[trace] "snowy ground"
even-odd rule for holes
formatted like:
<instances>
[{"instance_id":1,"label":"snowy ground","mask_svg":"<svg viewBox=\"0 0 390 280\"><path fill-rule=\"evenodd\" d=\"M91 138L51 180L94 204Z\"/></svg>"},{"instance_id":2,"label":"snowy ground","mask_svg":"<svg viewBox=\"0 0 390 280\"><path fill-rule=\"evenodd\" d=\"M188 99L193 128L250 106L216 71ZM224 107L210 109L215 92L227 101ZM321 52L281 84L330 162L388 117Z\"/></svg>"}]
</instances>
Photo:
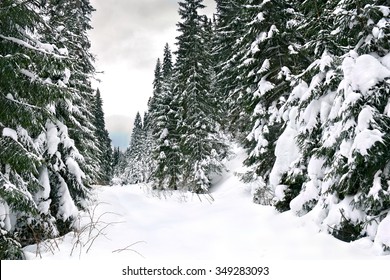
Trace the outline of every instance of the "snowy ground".
<instances>
[{"instance_id":1,"label":"snowy ground","mask_svg":"<svg viewBox=\"0 0 390 280\"><path fill-rule=\"evenodd\" d=\"M94 229L89 235L89 225L90 219L87 214L80 221L81 231L77 234L71 233L60 239L36 246L25 247L25 251L29 259L64 260L74 259L91 260L105 259L148 260L209 260L213 259L248 260L260 259L309 260L359 260L364 259L389 260L390 256L382 256L375 252L371 241L364 239L350 243L340 241L325 233L320 232L310 216L299 218L288 212L280 214L271 207L252 204L250 190L233 175L233 171L240 171L243 154L240 154L228 164L229 172L225 173L218 181L211 194L214 200L209 197L189 194L177 193L164 197L159 197L143 185L104 187L97 187L94 193L99 203L92 212L95 221L101 216Z\"/></svg>"}]
</instances>

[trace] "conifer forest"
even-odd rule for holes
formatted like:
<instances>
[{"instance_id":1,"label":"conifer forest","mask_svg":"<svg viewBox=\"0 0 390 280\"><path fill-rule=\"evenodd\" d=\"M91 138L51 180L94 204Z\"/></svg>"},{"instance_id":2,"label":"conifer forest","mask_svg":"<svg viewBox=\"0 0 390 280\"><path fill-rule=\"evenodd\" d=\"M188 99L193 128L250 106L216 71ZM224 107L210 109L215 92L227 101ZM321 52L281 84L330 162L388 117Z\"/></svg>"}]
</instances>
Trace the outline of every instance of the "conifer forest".
<instances>
[{"instance_id":1,"label":"conifer forest","mask_svg":"<svg viewBox=\"0 0 390 280\"><path fill-rule=\"evenodd\" d=\"M132 189L137 184L146 184L153 192L163 194L184 192L211 199L215 178L226 172L225 162L234 156L233 144L240 147L246 152L241 164L246 168L233 175L251 188L251 198L248 203L266 205L280 212L290 211L299 218L309 214L317 220L318 230L345 242L351 242L364 238L376 244L382 254L390 254L390 6L389 0L279 0L216 0L216 9L213 16L202 15L204 0L179 0L177 6L180 19L176 26L178 37L161 48L161 58L155 58L154 78L146 111L135 115L130 142L125 152L113 147L106 127L101 92L92 85L97 73L89 35L94 8L88 0L0 0L0 260L26 259L23 247L63 236L74 230L79 214L96 202L93 198L95 186L121 186Z\"/></svg>"}]
</instances>

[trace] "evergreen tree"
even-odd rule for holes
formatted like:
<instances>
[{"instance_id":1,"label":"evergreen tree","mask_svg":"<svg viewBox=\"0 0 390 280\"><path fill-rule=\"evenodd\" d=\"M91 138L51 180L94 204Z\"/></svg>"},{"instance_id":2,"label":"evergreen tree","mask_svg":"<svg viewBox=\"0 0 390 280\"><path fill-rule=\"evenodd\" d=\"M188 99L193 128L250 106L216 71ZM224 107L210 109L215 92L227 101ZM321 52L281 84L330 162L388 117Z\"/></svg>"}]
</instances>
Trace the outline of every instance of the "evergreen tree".
<instances>
[{"instance_id":1,"label":"evergreen tree","mask_svg":"<svg viewBox=\"0 0 390 280\"><path fill-rule=\"evenodd\" d=\"M134 184L146 181L145 180L143 171L144 165L143 167L144 152L145 134L143 128L142 120L139 112L137 112L133 128L129 147L126 151L124 157L126 164L122 177L122 183L127 184Z\"/></svg>"},{"instance_id":2,"label":"evergreen tree","mask_svg":"<svg viewBox=\"0 0 390 280\"><path fill-rule=\"evenodd\" d=\"M156 97L160 96L162 91L163 76L162 71L162 67L160 59L157 59L157 61L154 74L153 89L154 91L153 96Z\"/></svg>"},{"instance_id":3,"label":"evergreen tree","mask_svg":"<svg viewBox=\"0 0 390 280\"><path fill-rule=\"evenodd\" d=\"M47 0L45 5L46 9L46 13L49 20L48 24L53 27L56 33L47 35L49 40L55 41L62 50L69 56L71 60L67 67L70 74L68 78L68 85L72 92L72 99L59 105L56 113L59 119L69 128L69 132L76 145L84 157L84 168L86 176L86 180L89 184L96 183L99 179L99 154L103 152L99 150L98 143L95 134L96 131L93 111L95 90L91 87L91 80L94 76L95 72L94 63L94 58L90 51L91 46L87 32L92 28L90 24L91 20L91 15L94 10L89 0L73 0L69 1L59 0Z\"/></svg>"},{"instance_id":4,"label":"evergreen tree","mask_svg":"<svg viewBox=\"0 0 390 280\"><path fill-rule=\"evenodd\" d=\"M179 3L180 7L179 11L182 21L178 23L178 30L180 34L177 38L178 42L177 60L175 66L175 86L174 90L178 97L178 104L180 107L178 111L179 120L177 129L181 137L179 147L182 154L181 165L181 169L183 176L180 186L193 192L200 193L207 192L210 185L209 175L213 172L220 172L222 167L221 158L226 151L226 147L220 137L220 125L213 118L216 114L215 107L208 102L213 100L210 91L211 79L210 69L211 63L211 50L207 49L207 45L204 40L205 34L202 24L202 17L198 14L198 10L204 7L201 0L188 0Z\"/></svg>"},{"instance_id":5,"label":"evergreen tree","mask_svg":"<svg viewBox=\"0 0 390 280\"><path fill-rule=\"evenodd\" d=\"M112 159L111 163L112 161L112 170L116 170L115 169L119 163L121 155L121 151L120 151L119 147L114 147L113 152Z\"/></svg>"},{"instance_id":6,"label":"evergreen tree","mask_svg":"<svg viewBox=\"0 0 390 280\"><path fill-rule=\"evenodd\" d=\"M286 126L284 133L290 132L296 139L295 149L299 148L299 152L296 156L294 164L287 168L274 168L273 173L279 173L280 182L274 182L274 186L279 183L288 187L284 192L284 196L277 199L276 208L281 211L289 210L291 201L297 196L302 189L311 191L298 214L302 215L311 210L318 201L319 197L319 180L323 179L323 174L313 175L308 167L323 160L320 156L314 156L320 145L323 126L321 122L325 117L324 113L330 106L328 98L337 88L337 79L330 80L329 78L334 76L337 60L335 56L338 52L330 35L333 25L332 12L335 6L335 1L304 1L298 7L302 13L298 28L299 32L303 34L305 43L299 50L303 72L296 74L298 83L292 91L287 101Z\"/></svg>"},{"instance_id":7,"label":"evergreen tree","mask_svg":"<svg viewBox=\"0 0 390 280\"><path fill-rule=\"evenodd\" d=\"M48 10L35 2L1 1L0 6L0 63L1 67L0 100L0 129L2 133L0 137L1 146L0 153L0 181L1 237L0 241L1 251L1 259L10 259L23 258L21 246L37 242L69 231L76 216L78 208L83 207L88 196L88 190L84 183L86 176L81 167L84 162L84 158L72 136L83 131L82 126L68 127L61 113L63 104L73 105L75 94L70 84L70 77L73 73L71 66L73 61L66 47L60 44L55 38L59 31L56 27L49 24L51 18L43 15Z\"/></svg>"},{"instance_id":8,"label":"evergreen tree","mask_svg":"<svg viewBox=\"0 0 390 280\"><path fill-rule=\"evenodd\" d=\"M245 0L216 0L216 17L213 52L215 67L216 79L215 77L216 84L215 91L221 104L222 113L225 117L225 122L221 124L236 137L241 139L243 134L247 134L244 130L246 123L241 123L242 111L242 107L240 104L240 95L237 93L241 91L242 85L240 80L241 74L239 66L242 54L239 50L240 46L240 42L246 29L246 23L243 14L243 8L247 1Z\"/></svg>"},{"instance_id":9,"label":"evergreen tree","mask_svg":"<svg viewBox=\"0 0 390 280\"><path fill-rule=\"evenodd\" d=\"M350 241L367 235L380 247L388 249L390 244L383 238L383 234L377 234L389 220L387 216L389 202L386 195L389 187L387 182L388 178L389 154L385 147L389 145L389 119L387 111L389 100L389 91L388 80L390 76L389 68L384 59L389 53L388 9L384 9L385 1L332 1L328 2L306 1L306 5L315 3L318 7L316 15L306 16L302 29L307 31L305 39L307 43L301 51L306 55L310 54L313 61L300 76L309 83L303 82L294 90L290 100L296 103L297 114L295 120L289 119L296 125L298 133L297 140L300 150L297 161L285 175L286 180L282 182L283 195L277 205L280 210L291 209L301 215L313 209L322 221L324 230L328 231L341 240ZM302 6L302 10L308 13L310 6ZM324 23L320 28L318 22ZM321 34L318 38L315 33Z\"/></svg>"},{"instance_id":10,"label":"evergreen tree","mask_svg":"<svg viewBox=\"0 0 390 280\"><path fill-rule=\"evenodd\" d=\"M294 82L292 74L298 67L301 60L297 59L295 48L299 46L299 34L295 33L297 13L291 1L251 1L249 5L244 5L241 17L247 27L244 34L237 43L238 55L240 64L238 68L240 73L236 75L238 88L234 91L234 95L238 101L237 103L242 112L237 120L241 125L245 138L240 140L244 143L249 155L245 162L249 170L242 179L247 182L257 182L260 193L264 193L263 187L269 188L268 184L276 177L270 175L276 160L275 153L276 142L281 135L284 124L283 113L285 109L285 103Z\"/></svg>"},{"instance_id":11,"label":"evergreen tree","mask_svg":"<svg viewBox=\"0 0 390 280\"><path fill-rule=\"evenodd\" d=\"M112 159L113 153L111 145L111 140L105 126L104 114L103 109L103 102L100 94L100 90L98 88L95 95L94 114L94 121L95 119L94 125L96 129L95 134L96 134L97 144L100 152L99 155L99 162L100 166L99 171L99 184L107 185L110 181L112 176Z\"/></svg>"},{"instance_id":12,"label":"evergreen tree","mask_svg":"<svg viewBox=\"0 0 390 280\"><path fill-rule=\"evenodd\" d=\"M163 90L167 90L167 86L168 88L170 87L173 69L174 65L173 67L172 55L169 44L167 42L166 45L164 47L163 62L162 67L162 72L163 86Z\"/></svg>"},{"instance_id":13,"label":"evergreen tree","mask_svg":"<svg viewBox=\"0 0 390 280\"><path fill-rule=\"evenodd\" d=\"M142 127L144 135L144 140L142 150L143 153L141 159L142 170L142 174L143 182L148 182L151 180L152 174L156 164L153 158L152 154L155 144L153 137L152 124L149 111L144 113L143 123L143 127Z\"/></svg>"},{"instance_id":14,"label":"evergreen tree","mask_svg":"<svg viewBox=\"0 0 390 280\"><path fill-rule=\"evenodd\" d=\"M226 120L227 110L226 103L224 97L218 90L217 79L216 66L219 62L219 58L216 57L214 53L215 47L218 43L215 38L215 24L206 16L202 17L201 25L203 33L203 36L202 40L208 55L204 60L203 64L209 77L210 86L209 93L208 101L209 105L213 108L213 113L212 117L216 123L217 123L221 126L221 130L225 131L226 124ZM221 132L221 138L226 138L222 134Z\"/></svg>"},{"instance_id":15,"label":"evergreen tree","mask_svg":"<svg viewBox=\"0 0 390 280\"><path fill-rule=\"evenodd\" d=\"M1 75L0 90L0 205L1 212L0 223L1 236L0 241L0 259L23 259L22 247L24 241L32 237L23 230L20 224L27 223L29 218L35 223L44 223L46 219L40 218L40 210L33 195L43 189L38 178L40 165L43 165L42 155L45 144L34 146L34 142L41 134L42 142L45 141L44 128L45 122L51 114L47 109L51 103L63 93L53 85L45 85L43 75L44 65L59 65L55 58L55 52L49 53L39 47L42 42L38 40L34 40L21 31L21 27L32 31L38 26L44 25L43 19L37 12L38 7L27 3L15 5L14 1L1 1L0 6L0 71ZM48 227L38 236L45 235L50 235L50 227L54 227L53 223L48 223ZM11 219L16 219L20 226L15 226ZM42 209L43 215L50 215L49 211ZM46 197L42 196L42 200L49 199L46 192ZM35 35L43 30L37 28ZM40 90L40 95L33 94ZM52 221L48 216L47 222Z\"/></svg>"},{"instance_id":16,"label":"evergreen tree","mask_svg":"<svg viewBox=\"0 0 390 280\"><path fill-rule=\"evenodd\" d=\"M64 144L58 146L61 158L50 160L56 163L49 167L49 176L53 181L51 210L57 217L62 217L62 187L67 186L70 195L80 209L87 207L85 201L89 194L88 185L97 182L99 174L99 150L95 133L93 109L94 103L94 90L91 86L91 80L95 72L93 64L93 57L90 51L90 44L87 33L90 28L90 16L94 10L88 0L63 1L59 0L49 0L44 3L44 9L48 24L56 32L50 33L45 33L45 38L57 44L61 52L69 57L69 62L65 62L65 78L64 82L67 86L69 95L56 103L55 114L58 121L55 125L62 140L64 133L68 134L69 138ZM60 234L69 231L72 226L72 219L68 218L59 226ZM62 173L58 174L57 170L61 170L61 160L69 168L70 174ZM73 147L68 144L72 142Z\"/></svg>"},{"instance_id":17,"label":"evergreen tree","mask_svg":"<svg viewBox=\"0 0 390 280\"><path fill-rule=\"evenodd\" d=\"M154 117L154 112L156 111L157 107L162 95L162 85L163 81L162 72L162 67L161 63L160 58L158 58L156 64L154 73L153 88L153 93L151 98L149 99L148 104L148 112L150 112L150 118L152 123L154 123L155 122Z\"/></svg>"},{"instance_id":18,"label":"evergreen tree","mask_svg":"<svg viewBox=\"0 0 390 280\"><path fill-rule=\"evenodd\" d=\"M389 11L383 9L386 1L339 1L335 9L334 23L338 28L338 32L333 32L334 40L345 53L341 58L340 72L335 76L340 80L323 136L322 148L318 153L327 155L332 154L332 163L326 160L327 174L327 179L324 184L322 192L328 196L338 197L333 201L326 200L325 204L329 210L329 219L325 219L325 225L333 224L331 232L340 239L353 240L362 236L367 235L374 239L378 227L386 217L390 204L387 194L389 187L388 183L389 175L389 152L387 148L390 143L389 133L390 120L385 108L389 103L389 92L390 70L388 64L383 64L383 58L389 55L390 48L389 41ZM331 215L337 208L341 212L335 224ZM377 243L388 249L390 243L376 239ZM357 211L364 214L357 220L352 214ZM359 74L364 71L370 73L369 77ZM332 128L341 129L335 132ZM348 202L347 206L339 207Z\"/></svg>"},{"instance_id":19,"label":"evergreen tree","mask_svg":"<svg viewBox=\"0 0 390 280\"><path fill-rule=\"evenodd\" d=\"M180 177L179 162L179 150L178 148L179 136L177 132L177 100L173 92L173 64L171 51L168 44L165 44L162 68L162 73L155 72L155 81L159 78L160 73L162 79L161 90L161 94L158 94L158 88L154 88L154 97L156 101L154 110L149 110L152 120L152 134L154 145L152 152L152 156L155 162L154 170L152 175L153 179L153 188L161 190L168 189L177 189L177 185Z\"/></svg>"},{"instance_id":20,"label":"evergreen tree","mask_svg":"<svg viewBox=\"0 0 390 280\"><path fill-rule=\"evenodd\" d=\"M118 147L114 149L113 159L113 174L111 182L111 184L116 185L120 185L124 183L123 176L125 169L127 166L127 160L126 155L129 150L129 146L124 152L120 151L119 147Z\"/></svg>"}]
</instances>

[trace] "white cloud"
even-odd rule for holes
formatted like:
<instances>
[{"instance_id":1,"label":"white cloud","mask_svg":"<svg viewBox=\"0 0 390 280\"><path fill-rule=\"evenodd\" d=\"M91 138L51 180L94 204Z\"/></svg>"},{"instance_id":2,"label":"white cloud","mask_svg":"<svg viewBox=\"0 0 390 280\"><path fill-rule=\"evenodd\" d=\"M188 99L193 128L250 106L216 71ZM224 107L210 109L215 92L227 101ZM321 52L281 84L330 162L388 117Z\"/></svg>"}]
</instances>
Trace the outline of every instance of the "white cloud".
<instances>
[{"instance_id":1,"label":"white cloud","mask_svg":"<svg viewBox=\"0 0 390 280\"><path fill-rule=\"evenodd\" d=\"M92 51L97 57L97 71L104 71L104 75L98 75L102 82L96 86L100 88L104 104L103 108L107 116L118 114L134 117L137 111L143 111L147 109L147 101L152 93L152 86L155 63L157 58L162 56L164 46L167 41L173 47L176 35L176 24L179 20L177 0L117 0L113 1L101 0L90 0L96 11L93 15L92 22L94 29L90 32L92 45ZM206 0L205 4L214 8L214 0ZM212 8L205 11L211 14Z\"/></svg>"}]
</instances>

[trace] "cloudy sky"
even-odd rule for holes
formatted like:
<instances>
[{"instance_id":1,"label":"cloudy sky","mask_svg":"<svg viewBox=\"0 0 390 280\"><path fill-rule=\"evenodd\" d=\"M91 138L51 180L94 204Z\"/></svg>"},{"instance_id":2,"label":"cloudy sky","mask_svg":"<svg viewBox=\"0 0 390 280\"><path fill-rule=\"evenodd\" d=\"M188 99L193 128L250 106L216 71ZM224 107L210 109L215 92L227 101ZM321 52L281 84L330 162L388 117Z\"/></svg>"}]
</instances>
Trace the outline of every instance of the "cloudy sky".
<instances>
[{"instance_id":1,"label":"cloudy sky","mask_svg":"<svg viewBox=\"0 0 390 280\"><path fill-rule=\"evenodd\" d=\"M90 37L92 44L92 51L97 57L97 70L105 73L99 76L101 81L97 86L101 89L108 128L112 131L114 122L116 131L121 128L129 131L129 125L122 120L133 118L137 111L146 111L147 101L151 95L154 70L157 58L162 56L164 46L167 41L174 50L176 31L176 24L179 20L178 9L178 0L90 0L96 11L93 15L92 24L94 28L90 33ZM204 4L209 7L201 12L203 13L212 14L215 5L213 0L205 0Z\"/></svg>"}]
</instances>

